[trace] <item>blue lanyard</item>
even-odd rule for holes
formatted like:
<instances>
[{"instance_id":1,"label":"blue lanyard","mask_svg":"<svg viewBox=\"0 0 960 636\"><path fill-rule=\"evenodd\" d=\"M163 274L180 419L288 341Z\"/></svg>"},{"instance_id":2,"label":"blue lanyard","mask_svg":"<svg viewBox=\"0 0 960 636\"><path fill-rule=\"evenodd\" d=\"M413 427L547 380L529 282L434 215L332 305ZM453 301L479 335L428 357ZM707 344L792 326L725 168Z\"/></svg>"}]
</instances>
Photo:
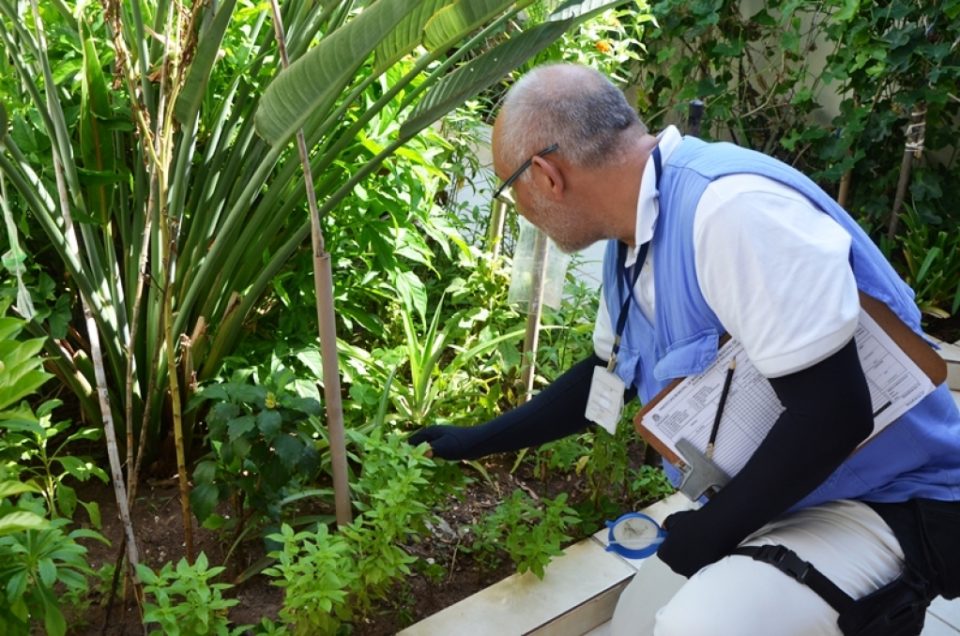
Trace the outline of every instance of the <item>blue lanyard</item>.
<instances>
[{"instance_id":1,"label":"blue lanyard","mask_svg":"<svg viewBox=\"0 0 960 636\"><path fill-rule=\"evenodd\" d=\"M629 271L625 265L627 252L627 245L621 242L618 245L618 257L619 263L618 290L624 299L617 321L614 341L611 356L608 362L607 368L610 373L614 371L622 337L628 320L630 302L633 298L634 288L646 259L650 243L649 241L641 245L636 261ZM658 146L651 151L654 162L657 191L659 187L662 170L662 162L660 150ZM628 284L624 295L622 287L624 282Z\"/></svg>"}]
</instances>

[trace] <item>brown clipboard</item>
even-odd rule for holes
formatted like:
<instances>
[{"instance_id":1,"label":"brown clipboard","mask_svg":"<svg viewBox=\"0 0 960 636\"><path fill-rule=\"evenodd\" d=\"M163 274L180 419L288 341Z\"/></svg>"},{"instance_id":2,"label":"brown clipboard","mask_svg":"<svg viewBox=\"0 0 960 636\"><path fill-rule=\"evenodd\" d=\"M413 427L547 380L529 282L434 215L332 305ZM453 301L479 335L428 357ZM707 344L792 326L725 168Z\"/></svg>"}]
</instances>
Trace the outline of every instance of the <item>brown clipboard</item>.
<instances>
[{"instance_id":1,"label":"brown clipboard","mask_svg":"<svg viewBox=\"0 0 960 636\"><path fill-rule=\"evenodd\" d=\"M859 293L861 306L911 360L923 371L936 387L947 379L947 366L945 361L928 342L909 327L883 302L862 292ZM643 419L646 413L673 391L685 379L678 377L641 408L634 419L635 430L645 441L675 466L681 467L686 465L685 461L673 451L655 434L643 425ZM725 334L720 344L724 344L729 337Z\"/></svg>"}]
</instances>

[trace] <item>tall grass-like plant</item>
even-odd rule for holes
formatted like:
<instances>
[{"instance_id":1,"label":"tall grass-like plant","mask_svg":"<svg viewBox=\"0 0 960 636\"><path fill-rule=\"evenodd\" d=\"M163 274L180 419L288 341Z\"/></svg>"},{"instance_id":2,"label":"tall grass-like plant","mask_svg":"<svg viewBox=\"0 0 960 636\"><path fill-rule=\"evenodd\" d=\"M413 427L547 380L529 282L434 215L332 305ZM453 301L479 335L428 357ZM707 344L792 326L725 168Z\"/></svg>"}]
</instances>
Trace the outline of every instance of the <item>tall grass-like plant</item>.
<instances>
[{"instance_id":1,"label":"tall grass-like plant","mask_svg":"<svg viewBox=\"0 0 960 636\"><path fill-rule=\"evenodd\" d=\"M72 15L66 6L0 0L0 40L19 78L20 94L1 98L12 105L8 118L0 115L0 170L10 183L11 208L28 212L52 245L85 313L84 329L69 342L47 342L61 378L76 392L91 419L104 422L118 500L132 499L144 448L155 448L170 429L176 440L188 554L191 550L186 462L194 432L180 412L197 381L212 377L237 342L245 321L276 273L311 232L301 160L288 143L301 130L321 219L333 214L347 195L415 134L466 99L494 83L590 14L616 2L593 0L561 3L546 22L531 25L521 13L532 0L399 0L308 2L291 0L280 5L290 68L279 73L277 42L268 13L248 0L190 4L182 0L106 0L102 5L80 5ZM402 122L397 135L380 138L368 123L390 104ZM123 488L114 420L126 429L127 487ZM72 57L76 73L54 73L53 54ZM24 150L31 134L50 146L42 151ZM134 537L128 532L131 563L136 561ZM43 36L54 33L52 54ZM379 93L373 102L364 98L372 89Z\"/></svg>"}]
</instances>

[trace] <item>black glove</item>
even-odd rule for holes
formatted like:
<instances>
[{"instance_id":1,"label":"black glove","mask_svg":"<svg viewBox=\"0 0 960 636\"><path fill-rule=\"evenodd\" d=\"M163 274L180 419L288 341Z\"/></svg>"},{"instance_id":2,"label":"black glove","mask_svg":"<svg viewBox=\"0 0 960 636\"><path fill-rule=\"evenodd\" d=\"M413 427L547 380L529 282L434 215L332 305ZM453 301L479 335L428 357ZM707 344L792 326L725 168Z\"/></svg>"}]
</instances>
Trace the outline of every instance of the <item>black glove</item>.
<instances>
[{"instance_id":1,"label":"black glove","mask_svg":"<svg viewBox=\"0 0 960 636\"><path fill-rule=\"evenodd\" d=\"M715 540L709 536L711 526L700 514L704 509L681 511L670 515L664 520L662 526L668 535L658 549L658 557L667 564L677 573L689 578L705 565L717 561L726 554L718 548Z\"/></svg>"},{"instance_id":2,"label":"black glove","mask_svg":"<svg viewBox=\"0 0 960 636\"><path fill-rule=\"evenodd\" d=\"M425 442L430 444L433 456L451 460L466 459L470 448L476 443L478 435L476 433L481 427L468 428L446 425L434 425L421 429L410 436L407 441L415 446Z\"/></svg>"},{"instance_id":3,"label":"black glove","mask_svg":"<svg viewBox=\"0 0 960 636\"><path fill-rule=\"evenodd\" d=\"M677 573L688 576L727 554L749 535L793 506L823 482L872 431L873 421L870 395L853 340L838 352L810 368L769 381L785 410L742 470L700 510L676 513L665 520L666 538L657 551L660 558Z\"/></svg>"},{"instance_id":4,"label":"black glove","mask_svg":"<svg viewBox=\"0 0 960 636\"><path fill-rule=\"evenodd\" d=\"M592 355L568 370L532 399L519 407L481 425L470 427L460 427L444 425L429 426L411 435L408 441L413 444L430 443L434 456L446 459L474 459L494 453L512 451L549 442L581 431L592 423L584 417L594 367L606 364L599 357Z\"/></svg>"}]
</instances>

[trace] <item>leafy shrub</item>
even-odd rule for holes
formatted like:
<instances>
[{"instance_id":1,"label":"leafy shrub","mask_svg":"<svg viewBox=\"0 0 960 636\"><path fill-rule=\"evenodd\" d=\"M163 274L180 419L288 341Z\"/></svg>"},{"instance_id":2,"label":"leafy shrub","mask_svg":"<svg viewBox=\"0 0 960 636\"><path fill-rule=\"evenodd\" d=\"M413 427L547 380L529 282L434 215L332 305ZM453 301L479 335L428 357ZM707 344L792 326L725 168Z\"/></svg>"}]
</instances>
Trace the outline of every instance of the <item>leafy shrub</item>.
<instances>
[{"instance_id":1,"label":"leafy shrub","mask_svg":"<svg viewBox=\"0 0 960 636\"><path fill-rule=\"evenodd\" d=\"M959 154L954 151L960 107L955 88L960 83L959 10L955 2L904 0L873 2L775 0L752 5L752 13L739 1L687 2L683 0L658 0L649 4L657 25L644 41L648 55L638 67L637 102L641 117L654 128L686 119L688 102L698 98L705 102L702 136L723 139L773 155L803 170L833 193L844 175L850 176L847 207L879 231L885 230L901 170L906 130L915 111L926 122L923 158L916 162L907 196L914 204L931 206L954 228L960 220L952 204L960 190L955 174ZM827 94L835 94L839 103L829 106Z\"/></svg>"},{"instance_id":2,"label":"leafy shrub","mask_svg":"<svg viewBox=\"0 0 960 636\"><path fill-rule=\"evenodd\" d=\"M85 559L86 549L76 541L82 537L106 542L97 532L79 529L66 533L63 528L69 523L65 518L44 523L42 528L24 530L0 536L0 588L6 592L0 596L0 631L6 634L27 634L33 621L42 620L46 632L51 636L61 636L66 633L67 626L60 605L59 598L64 588L69 592L75 593L86 589L86 577L93 574ZM0 525L6 525L18 512L4 509L5 503L0 502ZM39 516L33 516L34 523Z\"/></svg>"},{"instance_id":3,"label":"leafy shrub","mask_svg":"<svg viewBox=\"0 0 960 636\"><path fill-rule=\"evenodd\" d=\"M672 494L675 490L663 470L659 467L648 465L642 465L638 469L630 471L629 484L629 490L637 502L634 508L638 509Z\"/></svg>"},{"instance_id":4,"label":"leafy shrub","mask_svg":"<svg viewBox=\"0 0 960 636\"><path fill-rule=\"evenodd\" d=\"M233 586L226 583L210 583L215 578L224 571L223 567L209 567L206 555L202 551L192 565L182 558L175 566L168 562L157 573L143 563L137 565L137 573L143 583L146 597L143 620L146 625L157 624L161 629L151 631L149 636L193 636L208 635L225 636L245 633L249 626L242 626L230 629L226 611L239 602L235 599L224 599L222 593Z\"/></svg>"},{"instance_id":5,"label":"leafy shrub","mask_svg":"<svg viewBox=\"0 0 960 636\"><path fill-rule=\"evenodd\" d=\"M65 482L71 478L83 483L93 476L107 484L107 474L89 458L65 454L66 447L82 440L99 440L103 429L95 427L84 427L71 432L72 423L68 421L52 422L53 410L62 404L59 400L51 400L43 403L35 412L26 402L13 409L0 412L0 431L4 432L0 449L0 463L16 464L21 477L26 477L30 483L37 485L45 500L48 513L54 517L61 516L72 519L78 503L85 507L94 526L99 528L100 522L99 506L94 502L79 502L74 488Z\"/></svg>"},{"instance_id":6,"label":"leafy shrub","mask_svg":"<svg viewBox=\"0 0 960 636\"><path fill-rule=\"evenodd\" d=\"M565 532L571 526L577 525L580 520L575 510L568 506L566 493L562 493L553 499L542 499L538 505L524 491L516 490L508 498L501 502L493 512L473 526L475 541L469 549L482 557L498 561L501 551L506 553L516 567L518 573L531 572L539 578L543 578L546 567L553 558L562 554L561 546L572 539Z\"/></svg>"},{"instance_id":7,"label":"leafy shrub","mask_svg":"<svg viewBox=\"0 0 960 636\"><path fill-rule=\"evenodd\" d=\"M303 422L321 413L318 400L298 396L287 389L294 376L288 371L268 379L266 385L232 382L207 386L197 396L198 402L213 402L207 417L209 443L212 450L195 468L193 476L195 486L191 494L191 505L198 519L203 522L212 514L217 503L235 498L237 514L244 515L246 508L268 519L279 519L284 496L299 489L318 473L319 456L313 439Z\"/></svg>"},{"instance_id":8,"label":"leafy shrub","mask_svg":"<svg viewBox=\"0 0 960 636\"><path fill-rule=\"evenodd\" d=\"M280 618L293 628L296 634L333 634L342 625L367 612L374 601L387 599L393 585L411 574L410 565L416 560L403 549L403 543L414 538L423 527L423 518L428 512L427 502L434 496L425 471L434 464L424 456L424 450L412 447L397 434L362 436L353 431L353 440L363 442L363 471L355 485L361 511L354 522L333 535L324 524L313 530L296 532L287 524L282 524L281 532L268 537L281 544L281 549L270 554L278 563L264 572L275 578L274 584L285 589Z\"/></svg>"},{"instance_id":9,"label":"leafy shrub","mask_svg":"<svg viewBox=\"0 0 960 636\"><path fill-rule=\"evenodd\" d=\"M960 235L955 228L939 227L923 217L915 207L908 207L903 217L903 230L900 238L906 279L916 293L916 301L921 310L930 315L940 318L946 318L956 313L960 307Z\"/></svg>"},{"instance_id":10,"label":"leafy shrub","mask_svg":"<svg viewBox=\"0 0 960 636\"><path fill-rule=\"evenodd\" d=\"M86 577L92 573L85 560L86 549L77 540L83 538L107 541L95 531L81 529L65 532L69 519L46 520L44 516L62 514L70 518L76 505L76 496L72 488L63 483L67 477L84 478L103 474L89 462L60 453L67 443L96 436L86 429L69 436L52 449L49 445L70 427L68 423L51 424L50 415L58 401L45 402L36 413L25 403L13 409L13 404L34 394L50 376L42 368L43 361L39 354L43 339L16 340L26 322L12 317L0 317L0 591L0 632L7 634L28 634L41 619L46 632L53 636L62 636L67 628L60 606L62 594L74 594L86 588ZM99 517L96 506L88 507L95 522ZM29 481L20 481L25 474Z\"/></svg>"}]
</instances>

